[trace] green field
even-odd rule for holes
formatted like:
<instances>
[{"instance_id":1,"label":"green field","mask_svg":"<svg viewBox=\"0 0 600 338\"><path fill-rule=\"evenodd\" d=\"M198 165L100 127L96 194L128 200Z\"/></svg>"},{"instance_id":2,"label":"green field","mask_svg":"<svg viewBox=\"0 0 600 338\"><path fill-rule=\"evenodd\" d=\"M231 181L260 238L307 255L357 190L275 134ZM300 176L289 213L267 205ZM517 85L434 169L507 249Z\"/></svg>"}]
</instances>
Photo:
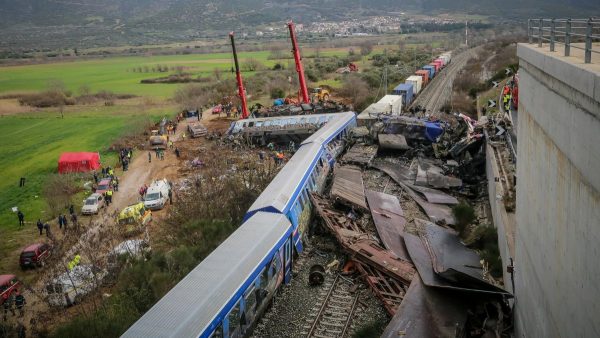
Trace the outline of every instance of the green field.
<instances>
[{"instance_id":1,"label":"green field","mask_svg":"<svg viewBox=\"0 0 600 338\"><path fill-rule=\"evenodd\" d=\"M151 72L157 65L173 67L182 66L185 72L206 77L212 75L215 68L222 70L224 75L228 76L233 65L231 53L205 54L120 57L81 61L48 63L44 64L19 66L0 67L0 93L13 93L46 90L50 80L61 80L68 89L76 93L80 87L87 85L92 91L107 90L117 93L164 98L171 97L179 85L169 84L141 84L139 80L166 76L173 72ZM263 51L261 52L245 52L239 54L241 64L250 57L257 60L267 67L272 67L277 61L267 59L271 52ZM348 54L344 49L320 51L321 56L342 55ZM133 72L139 67L148 67L149 72ZM306 56L313 53L307 49Z\"/></svg>"}]
</instances>

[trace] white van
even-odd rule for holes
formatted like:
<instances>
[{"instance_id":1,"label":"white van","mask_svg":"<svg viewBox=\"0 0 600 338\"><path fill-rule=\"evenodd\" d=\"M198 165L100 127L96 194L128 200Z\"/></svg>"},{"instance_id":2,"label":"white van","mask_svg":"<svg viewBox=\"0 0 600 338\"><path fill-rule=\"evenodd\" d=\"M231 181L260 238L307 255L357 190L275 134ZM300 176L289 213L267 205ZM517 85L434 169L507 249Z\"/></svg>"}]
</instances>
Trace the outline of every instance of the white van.
<instances>
[{"instance_id":1,"label":"white van","mask_svg":"<svg viewBox=\"0 0 600 338\"><path fill-rule=\"evenodd\" d=\"M48 301L51 306L69 306L78 302L85 295L98 288L106 275L107 271L95 268L91 265L79 265L74 267L71 271L62 274L46 284L46 292L48 296Z\"/></svg>"},{"instance_id":2,"label":"white van","mask_svg":"<svg viewBox=\"0 0 600 338\"><path fill-rule=\"evenodd\" d=\"M170 185L166 179L156 181L152 182L146 193L144 197L144 205L146 209L154 210L158 210L162 209L169 199L169 192L171 189Z\"/></svg>"}]
</instances>

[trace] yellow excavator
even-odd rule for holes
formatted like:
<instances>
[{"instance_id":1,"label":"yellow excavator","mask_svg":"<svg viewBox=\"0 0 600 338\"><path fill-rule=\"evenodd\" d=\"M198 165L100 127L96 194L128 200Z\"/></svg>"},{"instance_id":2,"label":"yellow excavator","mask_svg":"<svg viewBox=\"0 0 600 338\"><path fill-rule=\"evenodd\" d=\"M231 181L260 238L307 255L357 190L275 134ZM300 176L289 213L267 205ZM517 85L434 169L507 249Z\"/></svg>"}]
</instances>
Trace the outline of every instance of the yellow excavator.
<instances>
[{"instance_id":1,"label":"yellow excavator","mask_svg":"<svg viewBox=\"0 0 600 338\"><path fill-rule=\"evenodd\" d=\"M313 103L319 102L328 101L330 97L330 91L327 89L320 87L318 87L313 89L311 94Z\"/></svg>"}]
</instances>

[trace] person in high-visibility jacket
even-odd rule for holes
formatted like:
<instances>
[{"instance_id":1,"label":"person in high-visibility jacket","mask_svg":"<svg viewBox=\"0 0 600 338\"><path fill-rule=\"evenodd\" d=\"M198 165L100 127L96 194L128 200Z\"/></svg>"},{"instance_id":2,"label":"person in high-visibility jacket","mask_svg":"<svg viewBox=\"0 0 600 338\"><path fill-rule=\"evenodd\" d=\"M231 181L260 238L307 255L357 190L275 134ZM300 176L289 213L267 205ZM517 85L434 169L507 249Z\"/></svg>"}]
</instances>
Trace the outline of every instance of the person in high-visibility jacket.
<instances>
[{"instance_id":1,"label":"person in high-visibility jacket","mask_svg":"<svg viewBox=\"0 0 600 338\"><path fill-rule=\"evenodd\" d=\"M108 190L107 192L106 190L105 196L107 205L110 205L112 202L112 198L113 192L112 190Z\"/></svg>"},{"instance_id":2,"label":"person in high-visibility jacket","mask_svg":"<svg viewBox=\"0 0 600 338\"><path fill-rule=\"evenodd\" d=\"M82 257L78 254L76 254L74 258L68 263L68 268L71 272L75 266L79 265L81 258Z\"/></svg>"}]
</instances>

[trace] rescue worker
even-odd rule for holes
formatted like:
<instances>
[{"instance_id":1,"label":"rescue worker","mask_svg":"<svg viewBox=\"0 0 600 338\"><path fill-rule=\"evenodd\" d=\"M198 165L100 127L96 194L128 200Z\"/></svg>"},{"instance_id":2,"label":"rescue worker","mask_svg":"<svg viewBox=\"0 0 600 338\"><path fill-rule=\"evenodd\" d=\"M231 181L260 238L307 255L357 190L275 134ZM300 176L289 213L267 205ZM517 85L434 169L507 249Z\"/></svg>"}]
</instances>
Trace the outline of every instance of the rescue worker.
<instances>
[{"instance_id":1,"label":"rescue worker","mask_svg":"<svg viewBox=\"0 0 600 338\"><path fill-rule=\"evenodd\" d=\"M180 152L178 148L176 146L175 151L176 157L179 158L180 156Z\"/></svg>"},{"instance_id":2,"label":"rescue worker","mask_svg":"<svg viewBox=\"0 0 600 338\"><path fill-rule=\"evenodd\" d=\"M66 217L67 216L63 214L62 216L63 220L63 224L64 228L63 231L66 231L68 225L68 221Z\"/></svg>"},{"instance_id":3,"label":"rescue worker","mask_svg":"<svg viewBox=\"0 0 600 338\"><path fill-rule=\"evenodd\" d=\"M172 190L170 189L169 188L168 193L169 201L171 205L173 204L172 201Z\"/></svg>"},{"instance_id":4,"label":"rescue worker","mask_svg":"<svg viewBox=\"0 0 600 338\"><path fill-rule=\"evenodd\" d=\"M42 235L43 231L44 225L41 220L42 219L38 219L37 223L37 227L39 231L40 236Z\"/></svg>"},{"instance_id":5,"label":"rescue worker","mask_svg":"<svg viewBox=\"0 0 600 338\"><path fill-rule=\"evenodd\" d=\"M76 254L73 259L68 263L68 267L69 271L73 270L73 268L80 264L81 256L78 254Z\"/></svg>"},{"instance_id":6,"label":"rescue worker","mask_svg":"<svg viewBox=\"0 0 600 338\"><path fill-rule=\"evenodd\" d=\"M45 223L44 226L43 226L46 232L46 236L49 238L51 238L52 237L50 229L50 225L49 223Z\"/></svg>"},{"instance_id":7,"label":"rescue worker","mask_svg":"<svg viewBox=\"0 0 600 338\"><path fill-rule=\"evenodd\" d=\"M106 197L107 205L110 205L112 202L112 198L113 192L112 190L108 190L107 192L106 190Z\"/></svg>"},{"instance_id":8,"label":"rescue worker","mask_svg":"<svg viewBox=\"0 0 600 338\"><path fill-rule=\"evenodd\" d=\"M58 217L58 221L59 229L62 229L63 224L64 224L63 220L63 216L61 213Z\"/></svg>"},{"instance_id":9,"label":"rescue worker","mask_svg":"<svg viewBox=\"0 0 600 338\"><path fill-rule=\"evenodd\" d=\"M151 152L148 152L148 162L151 163L152 155L151 157Z\"/></svg>"},{"instance_id":10,"label":"rescue worker","mask_svg":"<svg viewBox=\"0 0 600 338\"><path fill-rule=\"evenodd\" d=\"M24 306L26 303L25 297L19 292L16 293L15 302L15 306L18 311L19 315L19 317L23 317L24 315Z\"/></svg>"},{"instance_id":11,"label":"rescue worker","mask_svg":"<svg viewBox=\"0 0 600 338\"><path fill-rule=\"evenodd\" d=\"M69 211L71 215L74 214L74 207L72 203L69 208Z\"/></svg>"},{"instance_id":12,"label":"rescue worker","mask_svg":"<svg viewBox=\"0 0 600 338\"><path fill-rule=\"evenodd\" d=\"M24 226L24 215L19 209L17 213L17 214L19 222L19 226L22 227Z\"/></svg>"},{"instance_id":13,"label":"rescue worker","mask_svg":"<svg viewBox=\"0 0 600 338\"><path fill-rule=\"evenodd\" d=\"M112 184L114 188L115 192L118 192L118 180L116 176L115 176L112 181Z\"/></svg>"},{"instance_id":14,"label":"rescue worker","mask_svg":"<svg viewBox=\"0 0 600 338\"><path fill-rule=\"evenodd\" d=\"M77 229L79 225L78 223L77 216L75 213L72 213L71 216L71 220L73 224Z\"/></svg>"}]
</instances>

